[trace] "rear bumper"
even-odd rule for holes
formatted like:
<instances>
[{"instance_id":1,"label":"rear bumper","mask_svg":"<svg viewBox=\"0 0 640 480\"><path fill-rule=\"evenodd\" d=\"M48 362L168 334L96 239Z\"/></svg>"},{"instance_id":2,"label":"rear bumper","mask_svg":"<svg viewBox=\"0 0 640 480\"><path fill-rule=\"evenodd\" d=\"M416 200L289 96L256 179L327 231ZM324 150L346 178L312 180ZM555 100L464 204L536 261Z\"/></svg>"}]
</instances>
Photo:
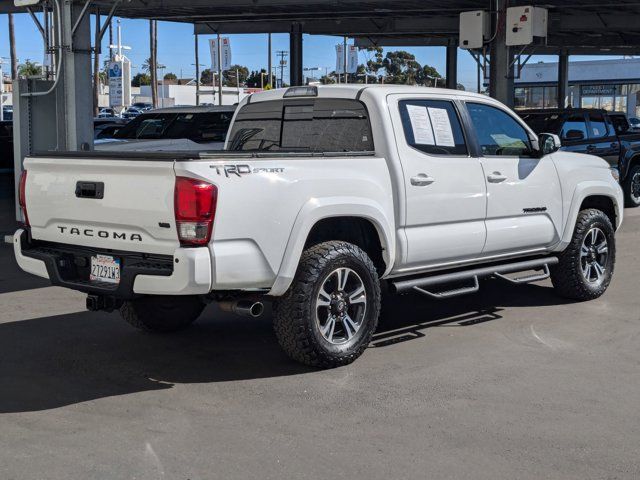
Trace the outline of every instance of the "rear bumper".
<instances>
[{"instance_id":1,"label":"rear bumper","mask_svg":"<svg viewBox=\"0 0 640 480\"><path fill-rule=\"evenodd\" d=\"M140 295L198 295L210 293L213 273L209 248L176 249L173 256L150 255L128 252L114 252L75 246L31 241L26 230L18 230L13 239L15 256L18 264L24 271L50 280L53 285L69 288L91 294L108 296L121 299L128 299ZM117 286L89 281L90 256L103 253L121 259L121 280Z\"/></svg>"}]
</instances>

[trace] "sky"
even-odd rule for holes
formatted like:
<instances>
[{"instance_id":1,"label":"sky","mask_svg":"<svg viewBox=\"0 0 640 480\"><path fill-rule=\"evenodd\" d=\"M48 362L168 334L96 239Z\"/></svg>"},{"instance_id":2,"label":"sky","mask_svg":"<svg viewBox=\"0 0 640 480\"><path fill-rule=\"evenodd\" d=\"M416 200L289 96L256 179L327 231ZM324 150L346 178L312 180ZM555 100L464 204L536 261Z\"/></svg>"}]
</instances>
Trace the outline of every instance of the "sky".
<instances>
[{"instance_id":1,"label":"sky","mask_svg":"<svg viewBox=\"0 0 640 480\"><path fill-rule=\"evenodd\" d=\"M167 66L165 73L172 72L179 76L194 77L195 71L193 29L192 25L167 22L158 22L158 62ZM268 52L267 43L267 35L230 35L232 49L233 63L247 66L251 70L266 69ZM121 19L123 44L133 48L125 53L132 61L134 74L140 71L145 59L149 57L149 21ZM335 67L335 45L343 40L338 37L304 35L303 65L308 68L320 67L323 74L325 69L332 71ZM15 18L17 55L20 63L28 60L42 62L44 54L40 35L28 14L16 14ZM394 47L390 50L405 50L415 55L420 65L433 65L444 77L445 67L445 47ZM477 67L475 62L467 52L459 49L458 68L458 81L469 90L477 90ZM7 15L0 15L0 58L8 63L9 51ZM201 69L210 67L211 62L209 52L208 41L213 36L200 36L199 45ZM278 64L274 53L279 50L289 50L289 36L285 34L273 34L272 39L272 47L274 54L273 65ZM533 56L530 62L555 62L557 57L549 56ZM609 56L591 57L592 56L572 57L572 61L599 58L618 58ZM108 33L103 42L103 54L108 51ZM366 63L366 52L360 52L360 63ZM285 82L289 79L285 68ZM114 22L114 42L115 38L115 20Z\"/></svg>"}]
</instances>

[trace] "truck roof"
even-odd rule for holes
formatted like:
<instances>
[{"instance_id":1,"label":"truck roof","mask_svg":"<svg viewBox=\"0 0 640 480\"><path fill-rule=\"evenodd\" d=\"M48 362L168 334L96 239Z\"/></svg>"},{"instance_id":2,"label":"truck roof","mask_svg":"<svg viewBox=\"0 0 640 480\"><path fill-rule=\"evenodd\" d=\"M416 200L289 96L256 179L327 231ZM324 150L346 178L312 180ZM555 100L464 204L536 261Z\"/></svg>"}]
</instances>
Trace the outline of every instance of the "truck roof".
<instances>
[{"instance_id":1,"label":"truck roof","mask_svg":"<svg viewBox=\"0 0 640 480\"><path fill-rule=\"evenodd\" d=\"M286 93L300 88L300 92L304 92L304 89L317 90L317 98L342 98L355 99L359 98L364 91L375 96L385 96L389 94L410 94L414 93L423 94L446 95L476 98L489 99L486 95L461 90L405 85L384 85L376 84L372 85L356 84L341 84L337 85L328 85L301 87L294 87L258 92L251 95L244 101L250 103L273 100L279 100L285 98ZM299 95L292 94L291 97L302 97L306 96L302 93ZM310 96L316 97L316 94Z\"/></svg>"},{"instance_id":2,"label":"truck roof","mask_svg":"<svg viewBox=\"0 0 640 480\"><path fill-rule=\"evenodd\" d=\"M144 114L151 113L203 113L226 112L234 112L238 105L223 105L221 106L179 106L159 108L143 112Z\"/></svg>"}]
</instances>

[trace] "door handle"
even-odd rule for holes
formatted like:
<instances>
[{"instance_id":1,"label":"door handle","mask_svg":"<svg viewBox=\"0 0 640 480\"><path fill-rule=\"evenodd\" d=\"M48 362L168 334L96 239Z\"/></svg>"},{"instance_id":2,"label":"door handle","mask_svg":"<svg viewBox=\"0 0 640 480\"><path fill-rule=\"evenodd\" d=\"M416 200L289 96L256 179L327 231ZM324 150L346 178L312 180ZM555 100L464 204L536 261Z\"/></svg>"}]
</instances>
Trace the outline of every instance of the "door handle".
<instances>
[{"instance_id":1,"label":"door handle","mask_svg":"<svg viewBox=\"0 0 640 480\"><path fill-rule=\"evenodd\" d=\"M410 179L411 185L416 186L426 186L431 184L435 182L434 178L427 175L427 174L422 173L415 176Z\"/></svg>"},{"instance_id":2,"label":"door handle","mask_svg":"<svg viewBox=\"0 0 640 480\"><path fill-rule=\"evenodd\" d=\"M594 145L588 145L586 149L588 151L586 152L591 152L595 151L597 147Z\"/></svg>"},{"instance_id":3,"label":"door handle","mask_svg":"<svg viewBox=\"0 0 640 480\"><path fill-rule=\"evenodd\" d=\"M501 174L502 173L497 171L487 176L488 181L492 183L499 183L504 181L507 180L507 177Z\"/></svg>"}]
</instances>

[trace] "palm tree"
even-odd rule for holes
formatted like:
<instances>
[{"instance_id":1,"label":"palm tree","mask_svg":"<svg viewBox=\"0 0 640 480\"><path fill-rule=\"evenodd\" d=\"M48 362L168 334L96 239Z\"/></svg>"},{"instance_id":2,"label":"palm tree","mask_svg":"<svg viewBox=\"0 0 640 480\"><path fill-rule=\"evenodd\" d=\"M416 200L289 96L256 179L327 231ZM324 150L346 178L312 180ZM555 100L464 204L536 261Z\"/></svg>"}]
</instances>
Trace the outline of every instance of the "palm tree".
<instances>
[{"instance_id":1,"label":"palm tree","mask_svg":"<svg viewBox=\"0 0 640 480\"><path fill-rule=\"evenodd\" d=\"M42 76L42 67L38 64L27 59L24 63L18 66L18 75L21 77L27 77Z\"/></svg>"},{"instance_id":2,"label":"palm tree","mask_svg":"<svg viewBox=\"0 0 640 480\"><path fill-rule=\"evenodd\" d=\"M150 73L151 69L152 60L151 57L149 57L143 62L141 68L144 72L149 73Z\"/></svg>"}]
</instances>

